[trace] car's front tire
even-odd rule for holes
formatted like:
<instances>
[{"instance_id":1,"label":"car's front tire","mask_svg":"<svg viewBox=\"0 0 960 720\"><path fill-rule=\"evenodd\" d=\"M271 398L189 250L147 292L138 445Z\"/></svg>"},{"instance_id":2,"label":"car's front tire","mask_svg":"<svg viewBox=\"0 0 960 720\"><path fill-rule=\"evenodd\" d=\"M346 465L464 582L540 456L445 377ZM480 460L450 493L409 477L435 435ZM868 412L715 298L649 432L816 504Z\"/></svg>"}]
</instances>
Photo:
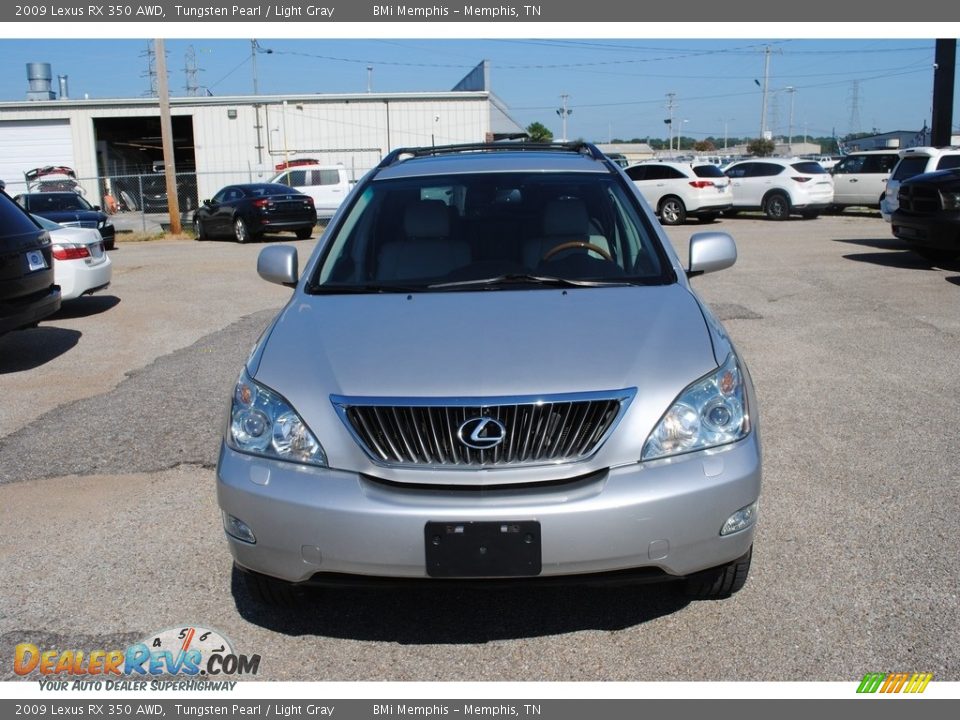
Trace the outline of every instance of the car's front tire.
<instances>
[{"instance_id":1,"label":"car's front tire","mask_svg":"<svg viewBox=\"0 0 960 720\"><path fill-rule=\"evenodd\" d=\"M753 549L752 544L746 553L729 564L714 568L689 576L684 582L684 592L687 597L700 600L721 599L729 597L741 589L745 585L750 569Z\"/></svg>"},{"instance_id":2,"label":"car's front tire","mask_svg":"<svg viewBox=\"0 0 960 720\"><path fill-rule=\"evenodd\" d=\"M297 587L290 583L245 569L236 568L235 572L239 574L248 593L257 604L270 607L295 607L303 598L302 593Z\"/></svg>"},{"instance_id":3,"label":"car's front tire","mask_svg":"<svg viewBox=\"0 0 960 720\"><path fill-rule=\"evenodd\" d=\"M312 236L313 228L311 227L297 229L295 232L297 239L302 240L308 239Z\"/></svg>"},{"instance_id":4,"label":"car's front tire","mask_svg":"<svg viewBox=\"0 0 960 720\"><path fill-rule=\"evenodd\" d=\"M687 213L684 203L678 198L673 196L669 196L661 200L659 207L659 214L662 224L670 226L679 225L685 222Z\"/></svg>"}]
</instances>

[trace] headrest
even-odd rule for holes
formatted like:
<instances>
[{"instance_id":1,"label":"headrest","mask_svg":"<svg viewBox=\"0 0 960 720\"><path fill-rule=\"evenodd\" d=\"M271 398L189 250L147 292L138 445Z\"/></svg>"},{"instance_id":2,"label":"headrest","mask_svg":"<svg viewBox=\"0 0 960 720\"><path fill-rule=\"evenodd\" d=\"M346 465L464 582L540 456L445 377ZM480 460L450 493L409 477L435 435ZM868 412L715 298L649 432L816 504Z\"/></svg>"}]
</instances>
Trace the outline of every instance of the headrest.
<instances>
[{"instance_id":1,"label":"headrest","mask_svg":"<svg viewBox=\"0 0 960 720\"><path fill-rule=\"evenodd\" d=\"M543 220L544 234L549 236L562 235L589 235L589 218L584 201L577 198L561 198L549 201L546 206Z\"/></svg>"},{"instance_id":2,"label":"headrest","mask_svg":"<svg viewBox=\"0 0 960 720\"><path fill-rule=\"evenodd\" d=\"M450 218L447 205L439 200L423 200L407 207L404 216L404 230L407 237L412 238L441 238L450 236Z\"/></svg>"}]
</instances>

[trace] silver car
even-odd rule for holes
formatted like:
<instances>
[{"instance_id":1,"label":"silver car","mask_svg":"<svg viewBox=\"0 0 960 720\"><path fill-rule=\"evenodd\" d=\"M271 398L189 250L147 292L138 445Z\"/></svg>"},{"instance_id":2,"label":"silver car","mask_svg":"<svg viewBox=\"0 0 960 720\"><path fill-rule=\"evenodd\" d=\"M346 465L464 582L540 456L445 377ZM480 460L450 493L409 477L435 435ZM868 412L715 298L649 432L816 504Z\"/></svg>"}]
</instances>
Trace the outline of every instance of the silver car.
<instances>
[{"instance_id":1,"label":"silver car","mask_svg":"<svg viewBox=\"0 0 960 720\"><path fill-rule=\"evenodd\" d=\"M366 584L377 581L566 582L680 580L693 597L725 597L743 587L750 565L761 480L761 457L756 398L746 367L717 318L690 288L688 277L729 267L737 259L734 241L719 231L693 235L686 265L678 259L655 217L626 174L591 145L494 144L397 150L389 155L350 193L300 274L296 249L271 245L259 255L260 276L293 288L292 297L259 340L237 379L217 470L219 503L230 551L255 597L265 601L288 601L305 585Z\"/></svg>"}]
</instances>

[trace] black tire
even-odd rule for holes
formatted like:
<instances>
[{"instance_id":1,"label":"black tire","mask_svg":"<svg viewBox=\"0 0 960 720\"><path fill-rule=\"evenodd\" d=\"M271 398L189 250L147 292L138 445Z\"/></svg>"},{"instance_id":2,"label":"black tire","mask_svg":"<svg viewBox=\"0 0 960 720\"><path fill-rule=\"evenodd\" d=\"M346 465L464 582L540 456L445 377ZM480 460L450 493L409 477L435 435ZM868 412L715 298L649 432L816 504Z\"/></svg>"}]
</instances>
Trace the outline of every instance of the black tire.
<instances>
[{"instance_id":1,"label":"black tire","mask_svg":"<svg viewBox=\"0 0 960 720\"><path fill-rule=\"evenodd\" d=\"M716 221L719 216L719 213L714 212L712 213L704 213L697 216L698 221L703 224L711 223Z\"/></svg>"},{"instance_id":2,"label":"black tire","mask_svg":"<svg viewBox=\"0 0 960 720\"><path fill-rule=\"evenodd\" d=\"M767 218L771 220L785 220L789 218L790 212L790 202L787 196L779 192L771 194L765 198L764 203L763 210Z\"/></svg>"},{"instance_id":3,"label":"black tire","mask_svg":"<svg viewBox=\"0 0 960 720\"><path fill-rule=\"evenodd\" d=\"M194 218L193 222L193 226L196 240L200 241L208 239L208 236L204 230L201 220L198 218Z\"/></svg>"},{"instance_id":4,"label":"black tire","mask_svg":"<svg viewBox=\"0 0 960 720\"><path fill-rule=\"evenodd\" d=\"M741 589L746 583L752 559L752 544L747 553L726 565L704 571L688 577L684 582L684 593L688 598L701 600L720 599L729 597Z\"/></svg>"},{"instance_id":5,"label":"black tire","mask_svg":"<svg viewBox=\"0 0 960 720\"><path fill-rule=\"evenodd\" d=\"M243 244L251 241L253 237L245 220L241 217L238 216L233 219L234 237L238 243Z\"/></svg>"},{"instance_id":6,"label":"black tire","mask_svg":"<svg viewBox=\"0 0 960 720\"><path fill-rule=\"evenodd\" d=\"M302 593L296 586L284 581L247 570L240 570L247 591L256 603L270 607L294 607L302 601L303 597Z\"/></svg>"},{"instance_id":7,"label":"black tire","mask_svg":"<svg viewBox=\"0 0 960 720\"><path fill-rule=\"evenodd\" d=\"M302 240L309 239L312 235L313 230L312 226L310 227L297 229L295 232L297 239Z\"/></svg>"},{"instance_id":8,"label":"black tire","mask_svg":"<svg viewBox=\"0 0 960 720\"><path fill-rule=\"evenodd\" d=\"M661 200L658 208L661 224L671 226L683 224L686 220L687 213L684 203L677 196L667 196Z\"/></svg>"}]
</instances>

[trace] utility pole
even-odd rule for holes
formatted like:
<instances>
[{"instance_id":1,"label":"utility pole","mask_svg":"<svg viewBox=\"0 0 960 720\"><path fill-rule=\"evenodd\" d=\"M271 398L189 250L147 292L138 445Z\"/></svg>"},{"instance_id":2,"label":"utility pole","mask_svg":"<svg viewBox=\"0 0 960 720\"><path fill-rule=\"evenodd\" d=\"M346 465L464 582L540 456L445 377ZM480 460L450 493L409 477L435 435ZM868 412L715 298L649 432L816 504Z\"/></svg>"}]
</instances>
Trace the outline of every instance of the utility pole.
<instances>
[{"instance_id":1,"label":"utility pole","mask_svg":"<svg viewBox=\"0 0 960 720\"><path fill-rule=\"evenodd\" d=\"M256 39L251 39L251 52L253 91L255 98L259 95L257 67L256 57L258 53L272 54L274 50L263 48ZM263 147L261 135L262 128L260 117L260 111L261 105L255 100L254 106L255 114L256 146L258 157L258 165L262 166L263 161L262 152Z\"/></svg>"},{"instance_id":2,"label":"utility pole","mask_svg":"<svg viewBox=\"0 0 960 720\"><path fill-rule=\"evenodd\" d=\"M670 92L665 95L668 99L666 107L668 111L669 115L667 122L668 126L668 146L671 156L673 152L673 112L675 108L675 102L676 92Z\"/></svg>"},{"instance_id":3,"label":"utility pole","mask_svg":"<svg viewBox=\"0 0 960 720\"><path fill-rule=\"evenodd\" d=\"M931 124L931 144L935 146L945 146L950 144L952 132L952 116L956 61L956 39L938 39L936 42L933 89L933 106Z\"/></svg>"},{"instance_id":4,"label":"utility pole","mask_svg":"<svg viewBox=\"0 0 960 720\"><path fill-rule=\"evenodd\" d=\"M792 136L794 117L794 97L796 90L796 88L792 86L787 86L784 90L790 94L790 109L788 137L788 154L793 155L792 146Z\"/></svg>"},{"instance_id":5,"label":"utility pole","mask_svg":"<svg viewBox=\"0 0 960 720\"><path fill-rule=\"evenodd\" d=\"M761 117L760 138L762 140L766 139L767 127L767 110L769 87L769 70L771 49L768 44L764 50L765 57L764 62L764 80L762 88L763 91Z\"/></svg>"},{"instance_id":6,"label":"utility pole","mask_svg":"<svg viewBox=\"0 0 960 720\"><path fill-rule=\"evenodd\" d=\"M562 107L556 110L557 114L561 116L562 120L562 136L563 134L562 142L567 142L567 117L572 113L572 109L568 109L567 106L568 94L561 94Z\"/></svg>"},{"instance_id":7,"label":"utility pole","mask_svg":"<svg viewBox=\"0 0 960 720\"><path fill-rule=\"evenodd\" d=\"M155 39L155 47L162 144L168 206L171 233L180 234L181 230L179 204L177 192L176 179L175 156L174 149L165 52L163 39Z\"/></svg>"}]
</instances>

